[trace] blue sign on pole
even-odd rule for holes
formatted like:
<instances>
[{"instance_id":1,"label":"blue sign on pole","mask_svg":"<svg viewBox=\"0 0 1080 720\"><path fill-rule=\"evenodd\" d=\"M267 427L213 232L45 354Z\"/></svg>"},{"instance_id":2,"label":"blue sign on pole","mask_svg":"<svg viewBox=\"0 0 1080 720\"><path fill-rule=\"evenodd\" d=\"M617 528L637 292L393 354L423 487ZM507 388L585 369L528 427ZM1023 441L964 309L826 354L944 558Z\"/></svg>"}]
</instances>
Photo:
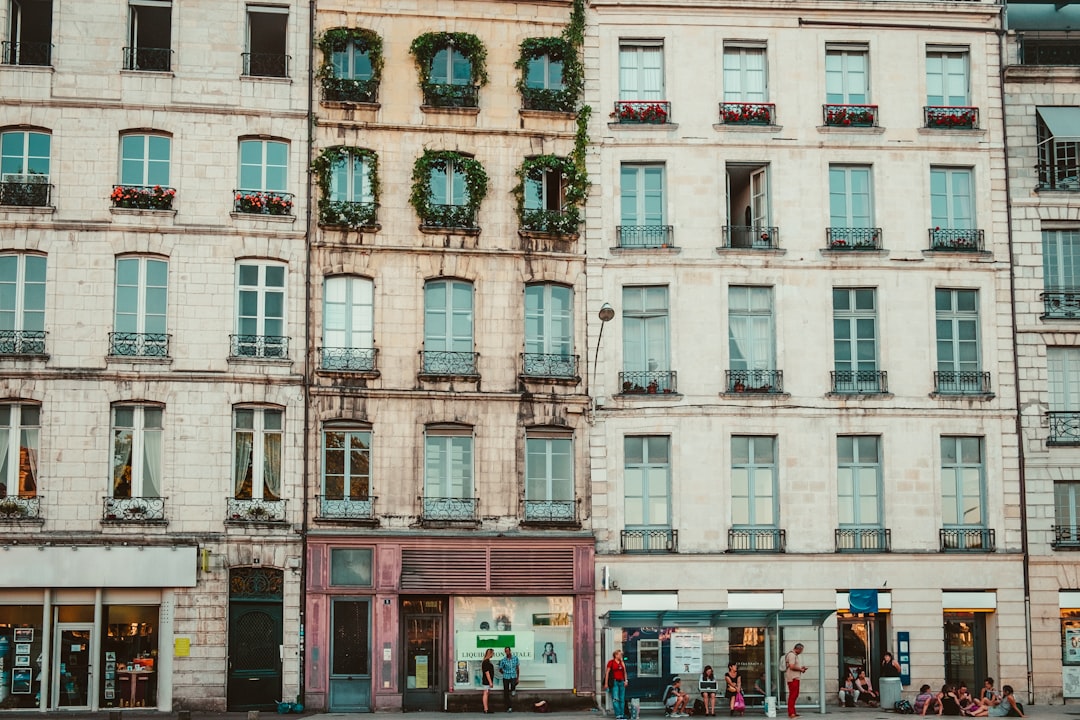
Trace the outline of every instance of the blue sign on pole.
<instances>
[{"instance_id":1,"label":"blue sign on pole","mask_svg":"<svg viewBox=\"0 0 1080 720\"><path fill-rule=\"evenodd\" d=\"M901 671L901 681L903 685L910 685L911 680L910 663L910 645L909 632L904 631L902 632L897 632L897 660L900 665Z\"/></svg>"}]
</instances>

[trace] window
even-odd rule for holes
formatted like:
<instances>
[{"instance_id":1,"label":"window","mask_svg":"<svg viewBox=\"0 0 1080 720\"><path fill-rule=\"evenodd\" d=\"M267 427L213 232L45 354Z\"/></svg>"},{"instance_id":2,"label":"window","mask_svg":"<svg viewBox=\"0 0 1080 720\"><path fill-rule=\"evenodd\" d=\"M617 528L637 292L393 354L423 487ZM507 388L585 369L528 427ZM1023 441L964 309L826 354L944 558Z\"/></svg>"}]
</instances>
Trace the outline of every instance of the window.
<instances>
[{"instance_id":1,"label":"window","mask_svg":"<svg viewBox=\"0 0 1080 720\"><path fill-rule=\"evenodd\" d=\"M624 488L625 524L628 528L654 526L671 527L670 508L670 438L666 436L626 436L624 440Z\"/></svg>"},{"instance_id":2,"label":"window","mask_svg":"<svg viewBox=\"0 0 1080 720\"><path fill-rule=\"evenodd\" d=\"M329 197L332 202L362 203L374 203L374 198L372 185L371 160L368 156L348 154L337 159L331 168Z\"/></svg>"},{"instance_id":3,"label":"window","mask_svg":"<svg viewBox=\"0 0 1080 720\"><path fill-rule=\"evenodd\" d=\"M472 65L470 60L460 51L452 47L444 47L437 52L432 62L430 78L433 84L446 85L467 85L471 83L472 73Z\"/></svg>"},{"instance_id":4,"label":"window","mask_svg":"<svg viewBox=\"0 0 1080 720\"><path fill-rule=\"evenodd\" d=\"M1047 347L1046 352L1047 361L1049 408L1048 416L1050 429L1048 445L1080 445L1080 347Z\"/></svg>"},{"instance_id":5,"label":"window","mask_svg":"<svg viewBox=\"0 0 1080 720\"><path fill-rule=\"evenodd\" d=\"M935 289L937 353L937 393L968 393L985 391L980 364L978 294L977 290L945 289Z\"/></svg>"},{"instance_id":6,"label":"window","mask_svg":"<svg viewBox=\"0 0 1080 720\"><path fill-rule=\"evenodd\" d=\"M288 8L250 5L247 10L247 51L244 55L243 75L269 77L289 77L287 48Z\"/></svg>"},{"instance_id":7,"label":"window","mask_svg":"<svg viewBox=\"0 0 1080 720\"><path fill-rule=\"evenodd\" d=\"M1080 230L1044 230L1042 234L1043 242L1043 257L1044 287L1046 291L1074 293L1080 292Z\"/></svg>"},{"instance_id":8,"label":"window","mask_svg":"<svg viewBox=\"0 0 1080 720\"><path fill-rule=\"evenodd\" d=\"M624 287L622 296L623 314L623 358L622 393L632 393L666 391L671 392L674 388L674 375L670 368L669 317L668 288L664 286Z\"/></svg>"},{"instance_id":9,"label":"window","mask_svg":"<svg viewBox=\"0 0 1080 720\"><path fill-rule=\"evenodd\" d=\"M446 162L433 166L430 172L431 205L438 207L444 207L448 206L461 207L466 205L468 200L468 193L466 187L466 175L453 160L447 160Z\"/></svg>"},{"instance_id":10,"label":"window","mask_svg":"<svg viewBox=\"0 0 1080 720\"><path fill-rule=\"evenodd\" d=\"M574 377L577 371L575 358L573 354L573 290L569 287L547 284L528 285L525 290L525 350L524 369L526 375L537 375L549 377Z\"/></svg>"},{"instance_id":11,"label":"window","mask_svg":"<svg viewBox=\"0 0 1080 720\"><path fill-rule=\"evenodd\" d=\"M281 494L283 411L266 408L239 408L234 410L233 498L240 500L280 500Z\"/></svg>"},{"instance_id":12,"label":"window","mask_svg":"<svg viewBox=\"0 0 1080 720\"><path fill-rule=\"evenodd\" d=\"M233 350L234 356L265 358L286 358L288 351L288 344L284 332L285 290L286 268L282 265L242 263L237 266L237 331Z\"/></svg>"},{"instance_id":13,"label":"window","mask_svg":"<svg viewBox=\"0 0 1080 720\"><path fill-rule=\"evenodd\" d=\"M559 91L564 89L563 80L563 60L554 58L548 55L544 55L537 57L532 57L528 59L525 77L525 88Z\"/></svg>"},{"instance_id":14,"label":"window","mask_svg":"<svg viewBox=\"0 0 1080 720\"><path fill-rule=\"evenodd\" d=\"M456 426L430 426L425 434L424 519L441 520L474 520L476 508L473 484L473 440L471 428Z\"/></svg>"},{"instance_id":15,"label":"window","mask_svg":"<svg viewBox=\"0 0 1080 720\"><path fill-rule=\"evenodd\" d=\"M168 265L166 261L147 258L119 258L116 263L116 278L114 328L110 349L111 355L163 357L168 357L168 337L166 330L168 274Z\"/></svg>"},{"instance_id":16,"label":"window","mask_svg":"<svg viewBox=\"0 0 1080 720\"><path fill-rule=\"evenodd\" d=\"M776 438L767 436L731 436L732 469L732 522L734 526L751 527L776 527L778 517L776 477Z\"/></svg>"},{"instance_id":17,"label":"window","mask_svg":"<svg viewBox=\"0 0 1080 720\"><path fill-rule=\"evenodd\" d=\"M831 249L843 250L852 249L877 249L879 232L873 225L871 171L870 167L830 165L829 172L830 223L828 231L828 244Z\"/></svg>"},{"instance_id":18,"label":"window","mask_svg":"<svg viewBox=\"0 0 1080 720\"><path fill-rule=\"evenodd\" d=\"M731 45L725 44L723 60L723 81L724 85L723 98L724 102L764 103L768 101L766 61L766 48L760 47Z\"/></svg>"},{"instance_id":19,"label":"window","mask_svg":"<svg viewBox=\"0 0 1080 720\"><path fill-rule=\"evenodd\" d=\"M0 498L12 496L23 497L36 497L38 488L38 464L40 421L40 407L36 405L12 403L2 403L0 407Z\"/></svg>"},{"instance_id":20,"label":"window","mask_svg":"<svg viewBox=\"0 0 1080 720\"><path fill-rule=\"evenodd\" d=\"M45 306L46 256L19 254L1 254L0 259L0 355L45 354L45 333L44 328Z\"/></svg>"},{"instance_id":21,"label":"window","mask_svg":"<svg viewBox=\"0 0 1080 720\"><path fill-rule=\"evenodd\" d=\"M564 206L566 189L563 183L563 176L559 171L549 168L544 168L537 173L528 175L524 182L524 207L526 211L533 210L544 210L556 212L562 211Z\"/></svg>"},{"instance_id":22,"label":"window","mask_svg":"<svg viewBox=\"0 0 1080 720\"><path fill-rule=\"evenodd\" d=\"M46 133L31 131L9 131L0 133L0 205L21 206L48 206L50 193L50 158L51 136Z\"/></svg>"},{"instance_id":23,"label":"window","mask_svg":"<svg viewBox=\"0 0 1080 720\"><path fill-rule=\"evenodd\" d=\"M930 180L932 224L936 229L970 230L974 228L972 170L963 168L939 168L931 168Z\"/></svg>"},{"instance_id":24,"label":"window","mask_svg":"<svg viewBox=\"0 0 1080 720\"><path fill-rule=\"evenodd\" d=\"M458 280L429 281L425 286L424 355L423 372L433 374L473 375L477 374L473 340L473 287L471 283Z\"/></svg>"},{"instance_id":25,"label":"window","mask_svg":"<svg viewBox=\"0 0 1080 720\"><path fill-rule=\"evenodd\" d=\"M525 490L525 520L540 521L572 521L576 518L573 463L573 438L562 432L535 430L529 430L526 437Z\"/></svg>"},{"instance_id":26,"label":"window","mask_svg":"<svg viewBox=\"0 0 1080 720\"><path fill-rule=\"evenodd\" d=\"M4 42L3 63L16 65L51 66L52 14L53 0L12 0L10 5L8 42Z\"/></svg>"},{"instance_id":27,"label":"window","mask_svg":"<svg viewBox=\"0 0 1080 720\"><path fill-rule=\"evenodd\" d=\"M670 245L670 236L665 221L664 165L653 165L622 164L620 174L620 226L618 230L620 247L660 247Z\"/></svg>"},{"instance_id":28,"label":"window","mask_svg":"<svg viewBox=\"0 0 1080 720\"><path fill-rule=\"evenodd\" d=\"M362 81L370 81L374 76L373 67L370 54L366 46L362 48L354 41L350 41L342 48L333 50L331 57L332 72L334 78Z\"/></svg>"},{"instance_id":29,"label":"window","mask_svg":"<svg viewBox=\"0 0 1080 720\"><path fill-rule=\"evenodd\" d=\"M621 43L619 50L619 100L655 101L663 99L665 94L664 87L663 46L660 42Z\"/></svg>"},{"instance_id":30,"label":"window","mask_svg":"<svg viewBox=\"0 0 1080 720\"><path fill-rule=\"evenodd\" d=\"M981 437L965 437L943 436L940 441L942 461L942 504L943 522L945 526L984 526L986 521L984 506L983 442Z\"/></svg>"},{"instance_id":31,"label":"window","mask_svg":"<svg viewBox=\"0 0 1080 720\"><path fill-rule=\"evenodd\" d=\"M869 101L868 49L864 47L855 46L851 47L831 46L826 49L825 71L826 75L826 103L832 105L866 105Z\"/></svg>"},{"instance_id":32,"label":"window","mask_svg":"<svg viewBox=\"0 0 1080 720\"><path fill-rule=\"evenodd\" d=\"M776 366L775 345L775 327L772 300L772 288L755 286L730 286L728 293L729 358L729 370L728 392L777 392L780 387L780 376Z\"/></svg>"},{"instance_id":33,"label":"window","mask_svg":"<svg viewBox=\"0 0 1080 720\"><path fill-rule=\"evenodd\" d=\"M367 643L358 640L356 626L345 622L347 615L338 612L347 608L354 611L362 606L364 611L347 619L367 621L366 602L334 601L336 631L333 636L335 645L334 674L367 674ZM331 548L330 553L330 586L350 586L371 587L373 576L373 553L371 548ZM339 642L349 646L348 651L341 651L336 647ZM352 653L362 653L358 657ZM348 663L347 667L340 666Z\"/></svg>"},{"instance_id":34,"label":"window","mask_svg":"<svg viewBox=\"0 0 1080 720\"><path fill-rule=\"evenodd\" d=\"M882 392L878 370L877 353L877 325L876 292L873 288L833 288L834 367L833 392Z\"/></svg>"},{"instance_id":35,"label":"window","mask_svg":"<svg viewBox=\"0 0 1080 720\"><path fill-rule=\"evenodd\" d=\"M1080 482L1070 481L1056 481L1054 485L1054 498L1055 504L1054 513L1054 546L1080 546Z\"/></svg>"},{"instance_id":36,"label":"window","mask_svg":"<svg viewBox=\"0 0 1080 720\"><path fill-rule=\"evenodd\" d=\"M322 495L327 500L341 500L362 502L370 500L371 484L371 473L370 462L372 434L370 430L357 428L328 428L323 431L323 462Z\"/></svg>"},{"instance_id":37,"label":"window","mask_svg":"<svg viewBox=\"0 0 1080 720\"><path fill-rule=\"evenodd\" d=\"M324 292L322 368L328 370L371 371L375 369L375 355L373 339L373 282L366 278L341 276L324 279Z\"/></svg>"},{"instance_id":38,"label":"window","mask_svg":"<svg viewBox=\"0 0 1080 720\"><path fill-rule=\"evenodd\" d=\"M171 67L171 0L129 0L129 47L125 48L125 58L124 69L129 70L156 71L169 71Z\"/></svg>"},{"instance_id":39,"label":"window","mask_svg":"<svg viewBox=\"0 0 1080 720\"><path fill-rule=\"evenodd\" d=\"M120 184L125 186L146 187L160 186L165 187L170 186L171 137L155 135L132 134L121 137L121 157Z\"/></svg>"},{"instance_id":40,"label":"window","mask_svg":"<svg viewBox=\"0 0 1080 720\"><path fill-rule=\"evenodd\" d=\"M969 90L968 54L966 50L952 51L929 49L926 56L927 106L936 106L961 107L970 105Z\"/></svg>"},{"instance_id":41,"label":"window","mask_svg":"<svg viewBox=\"0 0 1080 720\"><path fill-rule=\"evenodd\" d=\"M1080 191L1080 107L1036 107L1036 134L1038 153L1038 190Z\"/></svg>"},{"instance_id":42,"label":"window","mask_svg":"<svg viewBox=\"0 0 1080 720\"><path fill-rule=\"evenodd\" d=\"M726 169L728 192L728 219L726 247L737 248L776 248L776 228L770 227L771 213L769 195L768 164L727 163Z\"/></svg>"},{"instance_id":43,"label":"window","mask_svg":"<svg viewBox=\"0 0 1080 720\"><path fill-rule=\"evenodd\" d=\"M881 466L878 436L838 436L837 441L838 470L839 523L841 527L875 527L882 525L881 488Z\"/></svg>"},{"instance_id":44,"label":"window","mask_svg":"<svg viewBox=\"0 0 1080 720\"><path fill-rule=\"evenodd\" d=\"M162 474L162 409L158 407L137 405L117 405L112 408L112 428L113 444L111 490L111 498L161 498Z\"/></svg>"},{"instance_id":45,"label":"window","mask_svg":"<svg viewBox=\"0 0 1080 720\"><path fill-rule=\"evenodd\" d=\"M245 140L240 142L240 164L239 183L242 191L283 192L287 186L287 166L288 144L284 142L264 140Z\"/></svg>"}]
</instances>

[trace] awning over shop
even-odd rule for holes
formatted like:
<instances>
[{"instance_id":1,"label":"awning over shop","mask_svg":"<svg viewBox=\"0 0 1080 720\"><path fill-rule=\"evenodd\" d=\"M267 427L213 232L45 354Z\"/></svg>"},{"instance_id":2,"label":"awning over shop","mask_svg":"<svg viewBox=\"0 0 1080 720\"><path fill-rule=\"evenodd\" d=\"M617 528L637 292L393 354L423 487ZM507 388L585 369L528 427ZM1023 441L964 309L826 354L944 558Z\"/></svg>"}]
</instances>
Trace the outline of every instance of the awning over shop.
<instances>
[{"instance_id":1,"label":"awning over shop","mask_svg":"<svg viewBox=\"0 0 1080 720\"><path fill-rule=\"evenodd\" d=\"M1068 2L1023 1L1008 0L1006 13L1008 30L1068 31L1080 28L1080 5Z\"/></svg>"},{"instance_id":2,"label":"awning over shop","mask_svg":"<svg viewBox=\"0 0 1080 720\"><path fill-rule=\"evenodd\" d=\"M1037 107L1036 111L1046 125L1054 142L1080 142L1080 107Z\"/></svg>"},{"instance_id":3,"label":"awning over shop","mask_svg":"<svg viewBox=\"0 0 1080 720\"><path fill-rule=\"evenodd\" d=\"M828 617L835 613L835 609L807 610L790 609L782 610L738 610L612 610L601 617L611 627L746 627L783 626L821 626Z\"/></svg>"}]
</instances>

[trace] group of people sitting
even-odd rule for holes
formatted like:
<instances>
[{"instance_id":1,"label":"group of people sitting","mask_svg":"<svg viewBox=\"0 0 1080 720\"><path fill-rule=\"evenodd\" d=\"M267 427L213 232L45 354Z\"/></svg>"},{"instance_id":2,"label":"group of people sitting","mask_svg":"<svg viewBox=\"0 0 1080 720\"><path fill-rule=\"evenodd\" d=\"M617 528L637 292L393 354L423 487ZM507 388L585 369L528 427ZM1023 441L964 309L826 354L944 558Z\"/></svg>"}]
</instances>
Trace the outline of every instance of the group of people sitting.
<instances>
[{"instance_id":1,"label":"group of people sitting","mask_svg":"<svg viewBox=\"0 0 1080 720\"><path fill-rule=\"evenodd\" d=\"M1023 705L1016 700L1013 688L1004 684L1000 692L995 689L993 677L984 679L984 684L977 697L972 696L965 684L954 685L946 683L939 692L933 693L929 684L923 684L914 704L915 713L922 715L932 714L952 716L987 717L1026 717L1023 710Z\"/></svg>"},{"instance_id":2,"label":"group of people sitting","mask_svg":"<svg viewBox=\"0 0 1080 720\"><path fill-rule=\"evenodd\" d=\"M856 676L846 674L840 681L840 686L838 694L841 705L848 707L854 707L860 702L872 707L878 707L880 700L880 693L874 689L864 669L859 669Z\"/></svg>"}]
</instances>

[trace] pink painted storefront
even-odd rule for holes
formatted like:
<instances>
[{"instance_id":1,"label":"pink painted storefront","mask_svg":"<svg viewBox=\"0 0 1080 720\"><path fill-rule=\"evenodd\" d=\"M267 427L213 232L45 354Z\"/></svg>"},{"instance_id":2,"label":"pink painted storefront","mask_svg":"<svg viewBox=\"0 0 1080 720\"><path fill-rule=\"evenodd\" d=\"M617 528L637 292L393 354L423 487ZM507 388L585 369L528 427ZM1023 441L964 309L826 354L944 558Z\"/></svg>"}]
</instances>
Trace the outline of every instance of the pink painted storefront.
<instances>
[{"instance_id":1,"label":"pink painted storefront","mask_svg":"<svg viewBox=\"0 0 1080 720\"><path fill-rule=\"evenodd\" d=\"M519 703L534 698L554 699L592 695L595 683L594 632L594 540L581 533L503 537L492 535L466 537L431 532L421 536L309 536L305 628L304 697L307 708L343 712L386 710L435 710L464 703L471 709L480 710L480 663L485 647L497 647L496 661L509 644L520 659ZM499 680L492 696L492 709L503 710Z\"/></svg>"}]
</instances>

